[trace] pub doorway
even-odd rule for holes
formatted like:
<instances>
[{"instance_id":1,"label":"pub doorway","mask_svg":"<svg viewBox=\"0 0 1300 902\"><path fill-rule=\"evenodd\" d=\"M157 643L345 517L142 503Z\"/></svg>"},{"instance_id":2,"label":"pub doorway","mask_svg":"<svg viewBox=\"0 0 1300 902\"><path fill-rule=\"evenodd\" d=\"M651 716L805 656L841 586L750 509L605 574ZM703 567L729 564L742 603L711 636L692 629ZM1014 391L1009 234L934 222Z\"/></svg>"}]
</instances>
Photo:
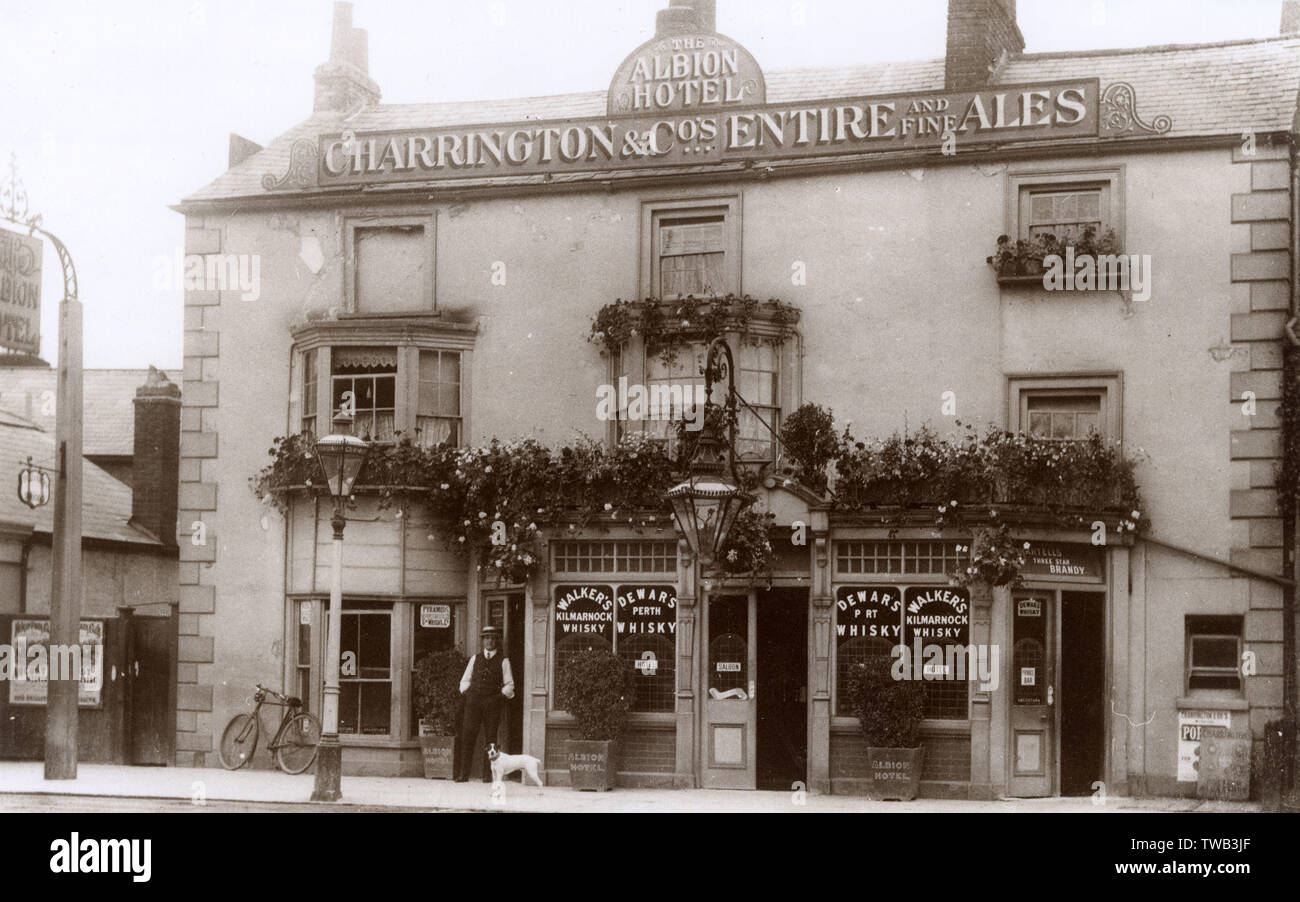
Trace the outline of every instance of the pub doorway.
<instances>
[{"instance_id":1,"label":"pub doorway","mask_svg":"<svg viewBox=\"0 0 1300 902\"><path fill-rule=\"evenodd\" d=\"M761 590L758 595L757 659L759 682L757 697L756 780L758 790L789 791L807 782L807 646L808 593L806 589L778 589Z\"/></svg>"},{"instance_id":2,"label":"pub doorway","mask_svg":"<svg viewBox=\"0 0 1300 902\"><path fill-rule=\"evenodd\" d=\"M1060 794L1064 796L1093 795L1093 784L1104 779L1105 727L1105 672L1104 593L1062 592L1061 621L1060 712Z\"/></svg>"}]
</instances>

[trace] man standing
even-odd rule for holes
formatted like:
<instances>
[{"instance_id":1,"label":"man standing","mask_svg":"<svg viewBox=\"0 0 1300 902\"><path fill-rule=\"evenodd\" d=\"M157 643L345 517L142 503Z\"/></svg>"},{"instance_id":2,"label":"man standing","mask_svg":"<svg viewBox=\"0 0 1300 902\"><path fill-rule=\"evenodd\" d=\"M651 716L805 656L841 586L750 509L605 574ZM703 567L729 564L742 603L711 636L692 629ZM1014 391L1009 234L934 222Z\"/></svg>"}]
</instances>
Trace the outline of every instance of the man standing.
<instances>
[{"instance_id":1,"label":"man standing","mask_svg":"<svg viewBox=\"0 0 1300 902\"><path fill-rule=\"evenodd\" d=\"M504 699L512 699L514 695L514 684L510 663L499 650L502 630L495 626L487 626L481 631L483 651L470 659L460 683L460 693L466 697L462 734L463 742L456 782L467 782L472 763L472 747L481 723L484 732L483 759L483 782L491 782L490 768L486 759L488 745L496 742L499 722Z\"/></svg>"}]
</instances>

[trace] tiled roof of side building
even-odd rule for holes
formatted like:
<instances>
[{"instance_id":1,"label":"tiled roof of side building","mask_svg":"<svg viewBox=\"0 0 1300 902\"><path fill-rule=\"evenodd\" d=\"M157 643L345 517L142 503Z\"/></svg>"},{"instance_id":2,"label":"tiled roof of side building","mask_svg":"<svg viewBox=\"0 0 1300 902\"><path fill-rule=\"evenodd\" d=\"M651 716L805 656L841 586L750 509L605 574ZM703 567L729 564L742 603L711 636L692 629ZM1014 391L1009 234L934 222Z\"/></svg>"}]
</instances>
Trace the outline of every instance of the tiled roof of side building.
<instances>
[{"instance_id":1,"label":"tiled roof of side building","mask_svg":"<svg viewBox=\"0 0 1300 902\"><path fill-rule=\"evenodd\" d=\"M1098 77L1103 90L1112 83L1126 82L1136 90L1139 115L1147 121L1162 114L1171 118L1170 138L1240 134L1248 128L1260 133L1288 131L1293 128L1300 91L1300 36L1207 44L1177 45L1117 50L1018 55L1008 60L997 74L996 84L1015 84ZM324 113L313 115L185 200L198 201L264 195L263 175L285 172L294 141L351 130L362 132L602 116L607 112L605 90L573 94L476 102L377 105L345 120L340 114ZM843 67L774 71L766 74L768 102L775 103L944 90L943 59Z\"/></svg>"},{"instance_id":2,"label":"tiled roof of side building","mask_svg":"<svg viewBox=\"0 0 1300 902\"><path fill-rule=\"evenodd\" d=\"M85 369L83 375L83 454L87 456L132 456L134 448L134 401L136 389L146 382L148 369ZM0 367L0 407L31 421L48 433L53 434L55 427L55 406L57 370L44 367Z\"/></svg>"},{"instance_id":3,"label":"tiled roof of side building","mask_svg":"<svg viewBox=\"0 0 1300 902\"><path fill-rule=\"evenodd\" d=\"M37 533L53 534L53 502L32 510L21 502L13 488L17 484L18 474L29 456L36 465L53 468L56 455L54 435L23 424L21 417L0 413L0 445L5 451L0 457L0 483L9 490L0 492L0 521L19 524L30 523ZM132 513L132 490L92 463L83 460L82 537L153 546L162 545L158 538L129 523Z\"/></svg>"}]
</instances>

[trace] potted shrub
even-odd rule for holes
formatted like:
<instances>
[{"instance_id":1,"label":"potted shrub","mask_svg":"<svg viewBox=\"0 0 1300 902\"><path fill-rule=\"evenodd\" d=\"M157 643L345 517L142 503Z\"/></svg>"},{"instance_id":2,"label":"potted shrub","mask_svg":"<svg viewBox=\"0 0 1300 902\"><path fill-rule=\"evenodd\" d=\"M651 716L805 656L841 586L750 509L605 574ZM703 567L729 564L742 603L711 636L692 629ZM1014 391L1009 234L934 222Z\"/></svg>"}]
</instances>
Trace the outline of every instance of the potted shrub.
<instances>
[{"instance_id":1,"label":"potted shrub","mask_svg":"<svg viewBox=\"0 0 1300 902\"><path fill-rule=\"evenodd\" d=\"M616 745L634 698L636 687L634 669L610 651L590 648L577 654L567 662L558 675L556 689L558 707L572 715L576 723L577 738L566 741L566 752L572 788L579 790L605 791L614 788L616 773Z\"/></svg>"},{"instance_id":2,"label":"potted shrub","mask_svg":"<svg viewBox=\"0 0 1300 902\"><path fill-rule=\"evenodd\" d=\"M920 722L923 716L924 690L921 682L908 678L894 679L891 657L876 656L868 659L855 676L852 688L855 713L866 741L870 779L867 793L872 799L910 801L917 797L924 754L920 739Z\"/></svg>"},{"instance_id":3,"label":"potted shrub","mask_svg":"<svg viewBox=\"0 0 1300 902\"><path fill-rule=\"evenodd\" d=\"M419 721L419 738L423 755L425 776L430 779L453 779L456 744L462 698L459 691L459 684L468 660L455 647L427 654L417 662L414 681Z\"/></svg>"}]
</instances>

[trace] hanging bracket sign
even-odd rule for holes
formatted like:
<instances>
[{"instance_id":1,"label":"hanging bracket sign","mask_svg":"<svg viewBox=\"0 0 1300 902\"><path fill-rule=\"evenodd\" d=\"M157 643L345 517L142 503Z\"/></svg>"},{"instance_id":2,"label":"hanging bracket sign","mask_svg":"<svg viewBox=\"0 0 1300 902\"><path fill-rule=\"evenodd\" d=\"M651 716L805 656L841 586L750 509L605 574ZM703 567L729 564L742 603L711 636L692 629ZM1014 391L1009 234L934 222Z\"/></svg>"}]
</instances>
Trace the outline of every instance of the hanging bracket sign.
<instances>
[{"instance_id":1,"label":"hanging bracket sign","mask_svg":"<svg viewBox=\"0 0 1300 902\"><path fill-rule=\"evenodd\" d=\"M40 307L43 245L41 241L20 233L0 228L0 347L23 353L40 354Z\"/></svg>"}]
</instances>

